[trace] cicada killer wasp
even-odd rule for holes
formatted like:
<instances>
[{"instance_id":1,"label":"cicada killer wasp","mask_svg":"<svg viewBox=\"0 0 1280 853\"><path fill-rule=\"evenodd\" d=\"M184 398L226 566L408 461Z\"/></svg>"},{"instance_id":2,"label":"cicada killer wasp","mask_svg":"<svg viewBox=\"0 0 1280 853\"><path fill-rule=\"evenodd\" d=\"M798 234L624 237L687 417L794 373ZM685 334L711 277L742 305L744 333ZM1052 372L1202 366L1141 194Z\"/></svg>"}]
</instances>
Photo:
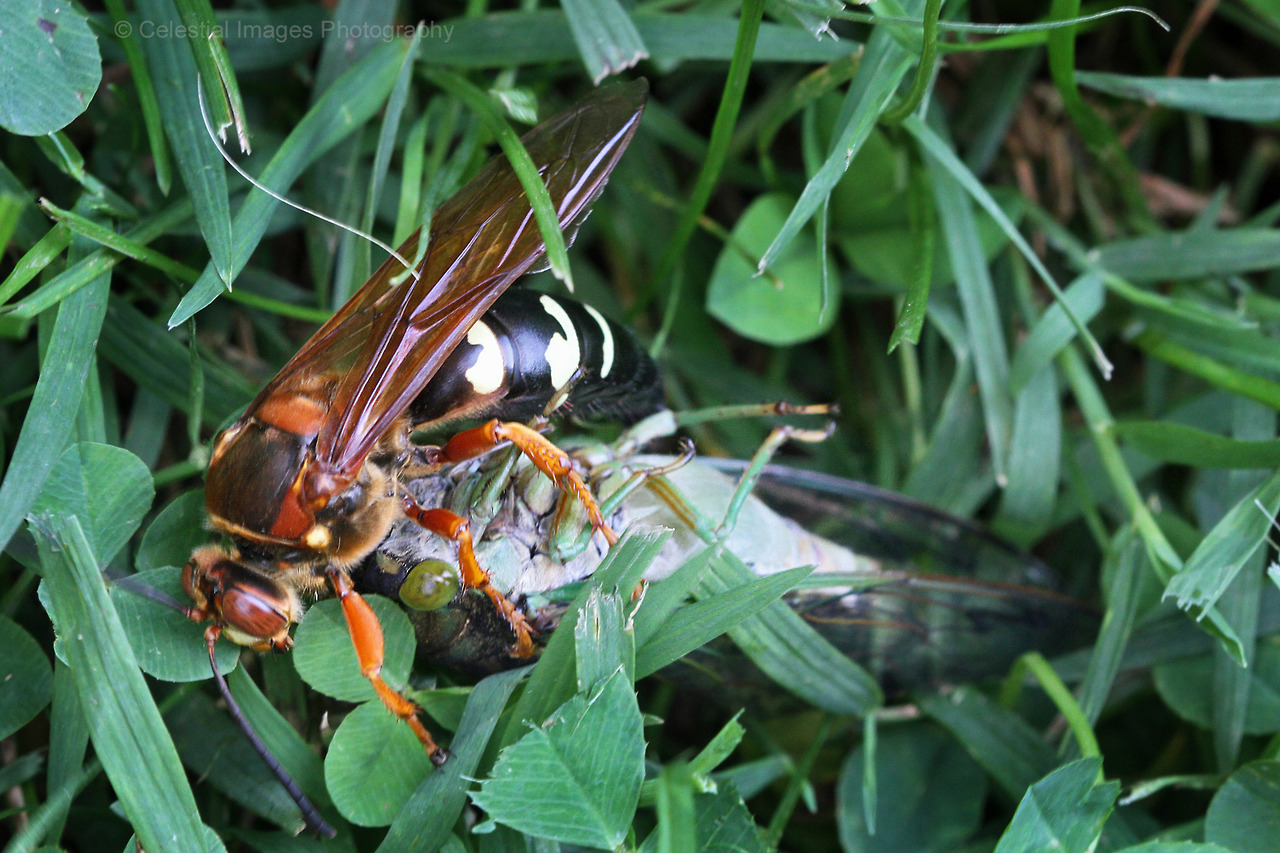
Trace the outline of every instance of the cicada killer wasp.
<instances>
[{"instance_id":1,"label":"cicada killer wasp","mask_svg":"<svg viewBox=\"0 0 1280 853\"><path fill-rule=\"evenodd\" d=\"M322 326L213 444L205 491L209 524L233 544L197 548L183 571L183 585L195 603L187 615L214 623L205 634L211 648L220 634L258 650L290 649L290 628L303 614L302 600L332 593L339 598L362 671L387 707L410 726L437 764L446 758L417 716L418 707L382 680L382 631L371 608L354 589L347 572L378 547L396 519L405 517L455 542L463 583L488 595L512 632L516 655L532 652L529 624L476 561L468 520L446 509L421 506L401 484L402 475L473 457L509 441L586 508L596 530L614 541L589 490L562 451L521 420L539 411L578 373L583 376L564 397L589 413L601 402L614 417L637 417L661 402L656 370L637 346L594 312L546 297L505 291L543 255L545 248L524 190L505 157L493 160L434 214L424 257L413 271L394 258L387 260L347 304ZM534 128L522 141L553 199L560 227L572 237L638 128L648 86L641 81L600 89L582 103ZM488 423L461 431L441 446L415 446L410 439L415 429L489 417ZM417 233L398 250L405 259L418 255Z\"/></svg>"}]
</instances>

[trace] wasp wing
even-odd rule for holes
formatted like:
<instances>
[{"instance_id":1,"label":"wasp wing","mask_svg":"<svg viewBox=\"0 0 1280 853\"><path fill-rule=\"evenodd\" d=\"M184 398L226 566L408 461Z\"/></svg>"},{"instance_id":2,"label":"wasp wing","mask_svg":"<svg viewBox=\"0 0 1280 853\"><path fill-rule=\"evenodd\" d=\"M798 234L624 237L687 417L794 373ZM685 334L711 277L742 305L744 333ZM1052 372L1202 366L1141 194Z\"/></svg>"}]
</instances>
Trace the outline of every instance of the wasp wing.
<instances>
[{"instance_id":1,"label":"wasp wing","mask_svg":"<svg viewBox=\"0 0 1280 853\"><path fill-rule=\"evenodd\" d=\"M317 475L343 480L353 474L380 438L420 392L456 345L493 302L543 254L545 248L524 190L506 158L499 155L435 213L427 251L414 276L395 258L388 259L348 302L300 349L255 401L255 406L281 388L296 386L302 378L334 370L341 375L316 442ZM562 229L572 233L600 192L637 128L648 88L642 81L603 88L578 105L535 127L521 140L547 185ZM419 234L413 235L399 251L404 258L417 256Z\"/></svg>"}]
</instances>

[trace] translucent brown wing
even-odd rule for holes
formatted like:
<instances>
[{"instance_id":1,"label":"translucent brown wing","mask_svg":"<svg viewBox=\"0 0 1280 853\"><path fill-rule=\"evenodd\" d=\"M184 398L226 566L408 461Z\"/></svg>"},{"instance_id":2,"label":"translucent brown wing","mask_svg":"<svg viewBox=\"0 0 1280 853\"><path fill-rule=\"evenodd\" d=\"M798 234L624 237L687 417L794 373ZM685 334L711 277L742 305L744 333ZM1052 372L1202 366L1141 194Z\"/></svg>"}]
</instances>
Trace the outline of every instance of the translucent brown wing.
<instances>
[{"instance_id":1,"label":"translucent brown wing","mask_svg":"<svg viewBox=\"0 0 1280 853\"><path fill-rule=\"evenodd\" d=\"M358 468L377 441L419 393L460 340L498 296L541 257L545 247L522 186L506 158L499 155L435 212L428 249L415 279L395 258L388 259L348 302L312 336L251 405L250 410L278 390L295 386L308 377L336 370L341 376L316 443L316 460L324 473L341 479ZM602 88L575 107L540 124L521 140L547 184L562 230L570 233L583 219L636 130L647 93L647 83L641 81ZM415 233L399 250L401 257L416 256L419 235Z\"/></svg>"}]
</instances>

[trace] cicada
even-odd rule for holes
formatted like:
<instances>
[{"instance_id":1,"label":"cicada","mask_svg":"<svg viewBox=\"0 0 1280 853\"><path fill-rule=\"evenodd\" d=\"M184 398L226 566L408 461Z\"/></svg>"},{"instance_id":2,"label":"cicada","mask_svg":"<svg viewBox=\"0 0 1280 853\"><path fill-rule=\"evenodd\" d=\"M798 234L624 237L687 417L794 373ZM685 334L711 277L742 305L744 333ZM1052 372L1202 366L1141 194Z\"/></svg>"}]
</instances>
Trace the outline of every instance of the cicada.
<instances>
[{"instance_id":1,"label":"cicada","mask_svg":"<svg viewBox=\"0 0 1280 853\"><path fill-rule=\"evenodd\" d=\"M581 443L571 451L600 496L608 524L620 533L634 527L666 527L673 533L645 573L646 581L659 584L711 543L720 543L760 577L807 565L815 570L784 600L835 647L870 671L889 694L970 681L1005 671L1017 656L1028 650L1064 651L1086 640L1097 625L1093 611L1062 592L1050 568L974 524L888 491L833 476L777 465L754 469L744 461L628 453L637 443L626 436L615 444ZM540 482L530 464L476 460L408 481L405 486L422 500L464 512L489 504L477 547L487 565L525 604L543 640L553 631L576 586L592 577L607 552L588 536L586 518ZM526 663L501 642L501 626L469 596L458 595L442 544L401 521L383 544L352 572L358 588L399 599L416 627L420 661L476 672L490 672ZM722 655L701 655L685 671L723 695L726 683L745 680L740 664L724 670ZM729 529L722 524L730 511L734 517ZM741 508L729 509L740 494Z\"/></svg>"},{"instance_id":2,"label":"cicada","mask_svg":"<svg viewBox=\"0 0 1280 853\"><path fill-rule=\"evenodd\" d=\"M421 504L402 484L407 472L422 472L473 457L509 441L585 507L594 527L608 540L614 537L568 457L523 421L561 391L566 406L591 410L591 401L611 400L608 413L625 421L661 404L661 390L652 363L599 315L546 297L503 293L543 256L545 247L523 188L505 157L490 163L435 212L421 260L413 269L392 257L302 348L213 442L205 492L209 524L232 544L198 548L184 569L183 586L195 603L188 615L214 622L206 635L211 648L219 633L260 651L291 648L290 628L302 616L304 600L331 593L339 597L362 672L390 710L411 726L437 764L445 757L418 718L416 705L382 680L382 631L370 607L353 588L347 572L377 548L398 518L450 540L466 585L483 591L507 626L515 656L529 656L533 648L529 624L493 583L475 556L468 519L442 507ZM648 88L639 81L601 89L580 104L534 128L522 141L550 193L561 229L572 237L637 130ZM415 445L410 435L422 426L440 427L466 418L490 421L459 432L440 446ZM403 258L418 257L420 237L416 233L398 251Z\"/></svg>"}]
</instances>

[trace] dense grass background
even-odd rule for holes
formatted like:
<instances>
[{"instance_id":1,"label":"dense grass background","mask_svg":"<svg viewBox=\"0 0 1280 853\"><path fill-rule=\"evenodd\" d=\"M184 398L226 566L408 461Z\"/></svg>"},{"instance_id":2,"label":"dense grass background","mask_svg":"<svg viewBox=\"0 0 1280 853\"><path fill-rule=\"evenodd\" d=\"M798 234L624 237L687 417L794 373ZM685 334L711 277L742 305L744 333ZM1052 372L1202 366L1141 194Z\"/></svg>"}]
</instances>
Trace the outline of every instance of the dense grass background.
<instances>
[{"instance_id":1,"label":"dense grass background","mask_svg":"<svg viewBox=\"0 0 1280 853\"><path fill-rule=\"evenodd\" d=\"M640 132L570 254L578 294L652 343L677 408L776 400L838 402L844 413L832 440L786 451L790 463L868 481L980 522L1040 556L1103 615L1093 646L1049 662L1031 657L1001 685L951 685L884 712L868 684L835 680L837 698L808 710L680 713L670 688L609 675L632 654L623 627L618 596L583 597L587 615L618 630L594 642L566 633L530 679L453 680L422 699L459 758L429 777L420 750L369 706L331 705L306 688L288 659L262 660L231 675L233 691L286 765L340 827L343 849L552 850L581 845L651 850L1274 850L1279 822L1280 607L1267 536L1280 502L1277 177L1280 11L1262 0L1158 4L1144 12L1073 3L940 3L887 0L843 10L829 3L570 2L533 10L483 3L237 3L213 12L205 0L113 0L89 10L45 0L0 4L0 244L0 459L0 571L0 726L8 849L120 850L133 832L150 851L236 847L294 851L321 843L291 834L297 818L214 703L198 629L98 578L138 570L174 593L174 569L201 540L199 487L209 438L381 260L367 242L276 203L226 167L206 136L196 93L202 79L210 120L250 139L249 173L326 214L398 242L491 153L495 119L520 128L575 101L603 76L648 77L653 95ZM770 425L748 419L695 429L701 453L750 456ZM492 775L480 800L497 830L474 835L459 817L474 779ZM592 791L560 791L556 760L568 749L572 766L599 769ZM609 575L622 589L651 554L640 537L619 553ZM391 608L388 619L397 678L408 678L411 639ZM554 712L563 724L499 760L496 751ZM344 646L312 646L323 671Z\"/></svg>"}]
</instances>

